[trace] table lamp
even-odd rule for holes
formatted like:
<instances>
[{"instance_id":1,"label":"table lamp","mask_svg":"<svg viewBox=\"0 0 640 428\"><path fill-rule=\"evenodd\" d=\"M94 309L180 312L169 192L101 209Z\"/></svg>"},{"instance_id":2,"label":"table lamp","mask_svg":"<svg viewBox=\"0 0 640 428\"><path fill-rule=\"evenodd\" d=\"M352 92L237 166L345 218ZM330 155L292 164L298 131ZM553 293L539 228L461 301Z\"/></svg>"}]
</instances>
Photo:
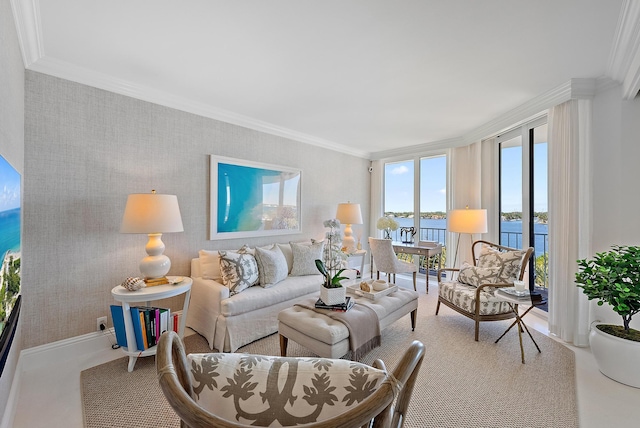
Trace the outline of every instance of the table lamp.
<instances>
[{"instance_id":1,"label":"table lamp","mask_svg":"<svg viewBox=\"0 0 640 428\"><path fill-rule=\"evenodd\" d=\"M470 234L473 243L473 234L478 233L487 233L487 213L486 209L470 209L467 205L465 209L458 209L452 210L447 213L447 228L449 232L459 233L458 237L454 259L453 267L455 267L457 259L460 237L462 233Z\"/></svg>"},{"instance_id":2,"label":"table lamp","mask_svg":"<svg viewBox=\"0 0 640 428\"><path fill-rule=\"evenodd\" d=\"M139 267L146 283L166 281L165 275L169 272L171 265L169 258L163 254L165 246L161 239L162 233L180 232L184 230L176 195L157 194L154 189L151 194L129 194L121 224L121 233L147 233L149 238L145 248L148 255L140 263Z\"/></svg>"},{"instance_id":3,"label":"table lamp","mask_svg":"<svg viewBox=\"0 0 640 428\"><path fill-rule=\"evenodd\" d=\"M348 254L354 253L356 250L356 245L351 226L353 224L362 224L363 222L361 213L360 204L353 203L347 202L349 203L340 203L337 208L336 217L340 222L346 225L343 240L343 246Z\"/></svg>"}]
</instances>

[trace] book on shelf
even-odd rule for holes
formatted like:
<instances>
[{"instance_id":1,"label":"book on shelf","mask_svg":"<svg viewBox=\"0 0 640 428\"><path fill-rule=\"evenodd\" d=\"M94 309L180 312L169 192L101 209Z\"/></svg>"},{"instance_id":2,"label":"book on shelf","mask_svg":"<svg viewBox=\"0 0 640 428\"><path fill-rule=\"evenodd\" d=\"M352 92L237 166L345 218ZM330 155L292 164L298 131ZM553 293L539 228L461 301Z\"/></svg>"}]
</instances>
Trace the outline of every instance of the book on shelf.
<instances>
[{"instance_id":1,"label":"book on shelf","mask_svg":"<svg viewBox=\"0 0 640 428\"><path fill-rule=\"evenodd\" d=\"M127 341L125 328L124 323L124 319L122 306L118 305L111 305L110 307L116 338L117 344L122 347L127 347Z\"/></svg>"},{"instance_id":2,"label":"book on shelf","mask_svg":"<svg viewBox=\"0 0 640 428\"><path fill-rule=\"evenodd\" d=\"M175 332L179 334L180 332L180 326L182 314L181 310L177 312L173 313L172 312L170 321L171 329Z\"/></svg>"},{"instance_id":3,"label":"book on shelf","mask_svg":"<svg viewBox=\"0 0 640 428\"><path fill-rule=\"evenodd\" d=\"M143 351L146 349L143 334L142 332L143 330L142 326L145 324L141 324L140 312L137 307L131 307L130 312L132 323L133 328L136 341L136 346L132 346L128 347L129 351L133 351L137 349L139 351Z\"/></svg>"},{"instance_id":4,"label":"book on shelf","mask_svg":"<svg viewBox=\"0 0 640 428\"><path fill-rule=\"evenodd\" d=\"M328 305L323 302L319 297L314 306L317 308L333 310L334 311L340 311L344 312L349 310L355 303L354 299L353 301L349 295L345 299L345 303L333 305Z\"/></svg>"}]
</instances>

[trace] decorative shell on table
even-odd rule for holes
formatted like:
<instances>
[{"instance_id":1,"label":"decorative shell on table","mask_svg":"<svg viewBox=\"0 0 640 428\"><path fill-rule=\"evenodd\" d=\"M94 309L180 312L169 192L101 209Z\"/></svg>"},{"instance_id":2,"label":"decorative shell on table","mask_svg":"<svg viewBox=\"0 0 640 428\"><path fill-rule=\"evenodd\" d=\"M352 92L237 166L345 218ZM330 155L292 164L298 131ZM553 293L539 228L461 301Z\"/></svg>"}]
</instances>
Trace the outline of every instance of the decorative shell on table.
<instances>
[{"instance_id":1,"label":"decorative shell on table","mask_svg":"<svg viewBox=\"0 0 640 428\"><path fill-rule=\"evenodd\" d=\"M146 286L146 284L143 279L136 277L129 277L120 285L130 291L136 291Z\"/></svg>"},{"instance_id":2,"label":"decorative shell on table","mask_svg":"<svg viewBox=\"0 0 640 428\"><path fill-rule=\"evenodd\" d=\"M366 281L362 281L360 284L360 289L366 292L368 292L372 291L370 286Z\"/></svg>"}]
</instances>

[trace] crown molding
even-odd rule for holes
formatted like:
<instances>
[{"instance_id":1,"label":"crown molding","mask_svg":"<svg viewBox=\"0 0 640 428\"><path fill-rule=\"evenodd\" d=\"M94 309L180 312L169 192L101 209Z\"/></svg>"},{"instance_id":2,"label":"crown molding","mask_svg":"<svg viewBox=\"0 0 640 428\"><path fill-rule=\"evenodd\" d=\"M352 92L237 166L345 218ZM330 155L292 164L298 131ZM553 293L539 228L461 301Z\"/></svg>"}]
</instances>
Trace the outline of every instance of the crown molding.
<instances>
[{"instance_id":1,"label":"crown molding","mask_svg":"<svg viewBox=\"0 0 640 428\"><path fill-rule=\"evenodd\" d=\"M624 0L622 5L619 19L607 68L607 75L613 79L623 84L623 97L626 99L633 99L640 89L640 1L636 0Z\"/></svg>"},{"instance_id":2,"label":"crown molding","mask_svg":"<svg viewBox=\"0 0 640 428\"><path fill-rule=\"evenodd\" d=\"M404 147L375 152L371 154L370 160L384 160L388 161L397 158L411 156L424 156L432 154L435 152L440 151L454 147L465 145L465 143L461 138L457 137L458 138L453 138Z\"/></svg>"},{"instance_id":3,"label":"crown molding","mask_svg":"<svg viewBox=\"0 0 640 428\"><path fill-rule=\"evenodd\" d=\"M43 47L39 5L38 0L10 0L11 2L24 64L26 69L39 72L112 92L217 120L258 131L366 159L370 158L370 153L352 148L344 145L228 111L203 103L194 101L174 94L121 79L46 56Z\"/></svg>"},{"instance_id":4,"label":"crown molding","mask_svg":"<svg viewBox=\"0 0 640 428\"><path fill-rule=\"evenodd\" d=\"M12 8L15 25L25 68L29 68L34 63L43 56L43 49L39 4L38 0L10 0Z\"/></svg>"},{"instance_id":5,"label":"crown molding","mask_svg":"<svg viewBox=\"0 0 640 428\"><path fill-rule=\"evenodd\" d=\"M145 101L209 118L254 130L321 147L357 157L368 159L371 153L353 149L344 145L252 118L221 109L164 91L138 84L74 65L66 62L44 56L30 66L30 70L39 72L105 90Z\"/></svg>"},{"instance_id":6,"label":"crown molding","mask_svg":"<svg viewBox=\"0 0 640 428\"><path fill-rule=\"evenodd\" d=\"M446 139L398 149L372 153L372 160L388 159L400 156L415 155L422 152L427 152L468 145L495 135L518 124L531 120L549 108L572 99L592 98L595 94L598 80L587 78L574 78L564 83L501 115L497 118L484 124L468 133L456 138Z\"/></svg>"}]
</instances>

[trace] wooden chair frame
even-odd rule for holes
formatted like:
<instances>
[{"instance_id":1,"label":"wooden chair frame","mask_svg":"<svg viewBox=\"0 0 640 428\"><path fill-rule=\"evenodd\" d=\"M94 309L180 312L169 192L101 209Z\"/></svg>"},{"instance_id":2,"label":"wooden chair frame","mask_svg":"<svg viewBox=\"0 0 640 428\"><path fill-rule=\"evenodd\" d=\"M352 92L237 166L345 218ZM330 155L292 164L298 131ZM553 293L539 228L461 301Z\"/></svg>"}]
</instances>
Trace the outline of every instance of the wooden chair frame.
<instances>
[{"instance_id":1,"label":"wooden chair frame","mask_svg":"<svg viewBox=\"0 0 640 428\"><path fill-rule=\"evenodd\" d=\"M515 318L515 314L512 310L507 313L486 315L480 315L480 306L478 303L481 291L486 288L491 287L497 288L508 287L512 287L514 284L484 284L476 288L475 299L475 313L468 312L445 299L439 295L436 310L436 316L438 314L441 303L459 313L475 321L475 341L478 341L479 335L479 328L480 322L487 321L497 321ZM478 265L476 254L481 249L482 245L486 245L502 251L520 251L519 249L508 247L482 240L477 240L472 245L472 257L474 266ZM534 251L534 247L530 247L525 250L518 279L523 280L525 272L529 264L529 261ZM440 284L442 279L442 273L447 272L460 272L459 268L443 268L438 270L437 276L438 284ZM517 312L517 305L515 305L515 309Z\"/></svg>"},{"instance_id":2,"label":"wooden chair frame","mask_svg":"<svg viewBox=\"0 0 640 428\"><path fill-rule=\"evenodd\" d=\"M364 427L387 427L402 428L409 403L425 351L424 345L418 341L414 341L404 354L391 374L398 381L399 391L393 382L385 381L365 402L338 416L323 421L296 426L305 428ZM159 383L168 402L181 419L181 427L245 428L249 426L220 418L204 409L193 399L194 393L183 343L175 332L169 331L162 335L157 345L156 366ZM387 371L384 363L378 359L373 363L373 367ZM396 405L392 406L395 398Z\"/></svg>"}]
</instances>

